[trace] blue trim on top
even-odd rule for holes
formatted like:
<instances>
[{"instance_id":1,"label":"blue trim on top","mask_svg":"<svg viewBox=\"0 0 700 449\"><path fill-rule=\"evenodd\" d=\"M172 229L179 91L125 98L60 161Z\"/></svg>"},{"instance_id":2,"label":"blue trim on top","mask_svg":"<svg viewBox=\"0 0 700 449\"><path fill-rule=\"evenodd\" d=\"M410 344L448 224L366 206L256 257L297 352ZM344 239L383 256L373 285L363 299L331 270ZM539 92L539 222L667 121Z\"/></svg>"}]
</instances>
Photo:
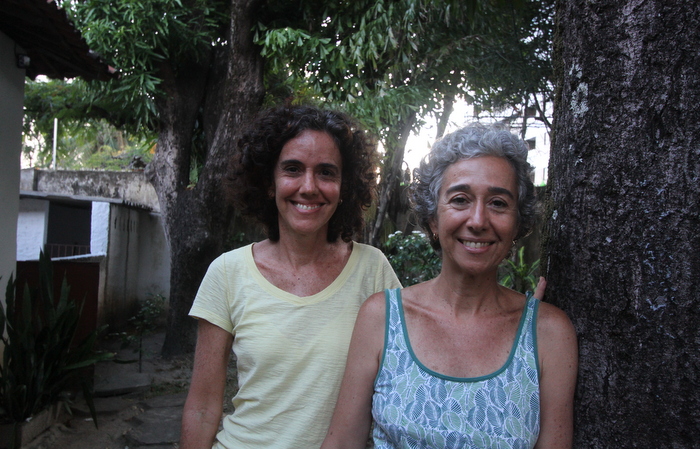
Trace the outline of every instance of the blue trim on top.
<instances>
[{"instance_id":1,"label":"blue trim on top","mask_svg":"<svg viewBox=\"0 0 700 449\"><path fill-rule=\"evenodd\" d=\"M383 366L388 346L389 335L390 315L390 289L384 289L385 297L385 320L384 343L381 358L378 367L373 384L376 385ZM401 290L399 288L395 290Z\"/></svg>"},{"instance_id":2,"label":"blue trim on top","mask_svg":"<svg viewBox=\"0 0 700 449\"><path fill-rule=\"evenodd\" d=\"M523 309L514 341L511 348L509 356L503 366L494 372L483 376L467 378L448 376L434 371L426 367L416 356L412 348L407 330L403 306L402 301L401 292L397 290L400 319L406 345L410 355L414 362L424 371L436 377L450 381L459 382L477 382L487 380L500 374L507 369L512 362L522 336L522 332L526 318L528 313L530 296L526 297L526 302ZM386 326L388 330L388 320ZM387 310L389 306L387 302ZM387 320L388 318L388 310L387 312Z\"/></svg>"},{"instance_id":3,"label":"blue trim on top","mask_svg":"<svg viewBox=\"0 0 700 449\"><path fill-rule=\"evenodd\" d=\"M537 328L537 322L539 306L541 301L537 298L533 298L533 293L528 291L527 296L528 305L530 300L534 300L533 313L531 323L531 331L533 336L533 340L534 354L538 378L538 383L541 379L541 372L540 361L538 351Z\"/></svg>"}]
</instances>

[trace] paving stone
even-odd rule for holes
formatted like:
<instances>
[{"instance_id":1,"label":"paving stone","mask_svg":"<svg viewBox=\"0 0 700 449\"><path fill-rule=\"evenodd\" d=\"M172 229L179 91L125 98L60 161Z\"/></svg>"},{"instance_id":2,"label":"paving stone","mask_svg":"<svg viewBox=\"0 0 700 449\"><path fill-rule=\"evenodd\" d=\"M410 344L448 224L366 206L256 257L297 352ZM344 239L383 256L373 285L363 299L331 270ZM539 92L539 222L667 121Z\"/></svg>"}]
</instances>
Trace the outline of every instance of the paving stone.
<instances>
[{"instance_id":1,"label":"paving stone","mask_svg":"<svg viewBox=\"0 0 700 449\"><path fill-rule=\"evenodd\" d=\"M98 415L103 414L112 414L117 413L124 409L129 407L135 403L135 401L131 399L127 399L119 396L112 396L110 397L97 397L93 400L96 412ZM84 401L80 401L80 402L71 406L71 409L74 415L79 416L91 416L89 408Z\"/></svg>"},{"instance_id":2,"label":"paving stone","mask_svg":"<svg viewBox=\"0 0 700 449\"><path fill-rule=\"evenodd\" d=\"M132 444L136 446L142 446L165 445L177 443L179 441L180 435L182 412L182 407L165 407L148 410L134 419L141 423L125 433L125 438Z\"/></svg>"},{"instance_id":3,"label":"paving stone","mask_svg":"<svg viewBox=\"0 0 700 449\"><path fill-rule=\"evenodd\" d=\"M183 407L187 396L187 392L181 392L181 393L166 395L151 397L141 402L149 408L174 407Z\"/></svg>"},{"instance_id":4,"label":"paving stone","mask_svg":"<svg viewBox=\"0 0 700 449\"><path fill-rule=\"evenodd\" d=\"M113 362L99 363L95 369L95 374L94 397L103 397L123 395L131 393L138 393L148 391L152 383L152 374L146 373L139 373L134 365L121 365Z\"/></svg>"},{"instance_id":5,"label":"paving stone","mask_svg":"<svg viewBox=\"0 0 700 449\"><path fill-rule=\"evenodd\" d=\"M165 407L146 410L144 412L133 418L133 420L137 422L141 425L156 424L168 421L175 421L180 422L182 417L182 406L176 407Z\"/></svg>"}]
</instances>

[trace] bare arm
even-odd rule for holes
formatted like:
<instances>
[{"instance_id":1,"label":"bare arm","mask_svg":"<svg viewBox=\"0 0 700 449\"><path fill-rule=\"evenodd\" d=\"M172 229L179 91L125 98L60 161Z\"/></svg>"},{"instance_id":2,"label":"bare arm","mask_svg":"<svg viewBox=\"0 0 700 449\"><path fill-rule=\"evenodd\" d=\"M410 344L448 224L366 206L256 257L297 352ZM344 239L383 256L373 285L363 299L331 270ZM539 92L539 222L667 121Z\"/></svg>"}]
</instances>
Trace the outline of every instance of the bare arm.
<instances>
[{"instance_id":1,"label":"bare arm","mask_svg":"<svg viewBox=\"0 0 700 449\"><path fill-rule=\"evenodd\" d=\"M541 375L540 382L540 433L535 449L567 449L572 447L573 437L573 409L574 395L578 365L578 351L575 330L569 319L563 311L549 304L541 303L537 327L538 349L540 356Z\"/></svg>"},{"instance_id":2,"label":"bare arm","mask_svg":"<svg viewBox=\"0 0 700 449\"><path fill-rule=\"evenodd\" d=\"M205 320L199 320L197 342L192 377L189 392L184 406L182 423L180 449L211 449L218 429L223 411L223 405L227 366L229 360L233 338L232 334Z\"/></svg>"},{"instance_id":3,"label":"bare arm","mask_svg":"<svg viewBox=\"0 0 700 449\"><path fill-rule=\"evenodd\" d=\"M371 424L371 405L374 388L374 380L378 371L381 354L384 342L385 312L384 293L377 293L369 298L360 309L351 340L346 368L341 386L338 400L331 424L321 449L355 448L360 449L365 449Z\"/></svg>"}]
</instances>

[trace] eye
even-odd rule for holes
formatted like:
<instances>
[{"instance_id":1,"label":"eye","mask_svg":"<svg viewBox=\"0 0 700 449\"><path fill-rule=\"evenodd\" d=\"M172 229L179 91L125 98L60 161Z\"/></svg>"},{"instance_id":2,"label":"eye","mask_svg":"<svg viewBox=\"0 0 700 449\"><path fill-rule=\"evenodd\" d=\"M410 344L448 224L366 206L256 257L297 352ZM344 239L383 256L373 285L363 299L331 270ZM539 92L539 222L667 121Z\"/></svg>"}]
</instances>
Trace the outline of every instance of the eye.
<instances>
[{"instance_id":1,"label":"eye","mask_svg":"<svg viewBox=\"0 0 700 449\"><path fill-rule=\"evenodd\" d=\"M290 165L286 165L282 167L282 170L287 173L294 174L298 173L301 171L299 167L297 165L291 164Z\"/></svg>"},{"instance_id":2,"label":"eye","mask_svg":"<svg viewBox=\"0 0 700 449\"><path fill-rule=\"evenodd\" d=\"M492 205L497 208L502 209L508 208L511 205L506 201L500 198L496 198L491 201Z\"/></svg>"},{"instance_id":3,"label":"eye","mask_svg":"<svg viewBox=\"0 0 700 449\"><path fill-rule=\"evenodd\" d=\"M338 170L332 167L322 167L318 172L320 176L324 177L325 178L334 179L338 177Z\"/></svg>"},{"instance_id":4,"label":"eye","mask_svg":"<svg viewBox=\"0 0 700 449\"><path fill-rule=\"evenodd\" d=\"M469 200L467 197L463 196L456 196L449 199L449 203L455 207L465 207L469 204Z\"/></svg>"}]
</instances>

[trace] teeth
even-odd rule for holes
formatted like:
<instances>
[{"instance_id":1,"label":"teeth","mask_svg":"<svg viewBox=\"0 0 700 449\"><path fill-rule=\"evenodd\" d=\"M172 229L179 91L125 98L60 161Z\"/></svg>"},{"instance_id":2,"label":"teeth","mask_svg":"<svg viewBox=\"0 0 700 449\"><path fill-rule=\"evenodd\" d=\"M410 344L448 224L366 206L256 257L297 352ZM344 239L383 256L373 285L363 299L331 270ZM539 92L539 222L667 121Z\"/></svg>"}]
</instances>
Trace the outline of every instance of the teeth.
<instances>
[{"instance_id":1,"label":"teeth","mask_svg":"<svg viewBox=\"0 0 700 449\"><path fill-rule=\"evenodd\" d=\"M463 244L468 247L473 248L481 248L490 245L490 243L484 242L478 242L464 241Z\"/></svg>"},{"instance_id":2,"label":"teeth","mask_svg":"<svg viewBox=\"0 0 700 449\"><path fill-rule=\"evenodd\" d=\"M318 205L306 205L298 203L295 206L303 210L311 210L321 207Z\"/></svg>"}]
</instances>

